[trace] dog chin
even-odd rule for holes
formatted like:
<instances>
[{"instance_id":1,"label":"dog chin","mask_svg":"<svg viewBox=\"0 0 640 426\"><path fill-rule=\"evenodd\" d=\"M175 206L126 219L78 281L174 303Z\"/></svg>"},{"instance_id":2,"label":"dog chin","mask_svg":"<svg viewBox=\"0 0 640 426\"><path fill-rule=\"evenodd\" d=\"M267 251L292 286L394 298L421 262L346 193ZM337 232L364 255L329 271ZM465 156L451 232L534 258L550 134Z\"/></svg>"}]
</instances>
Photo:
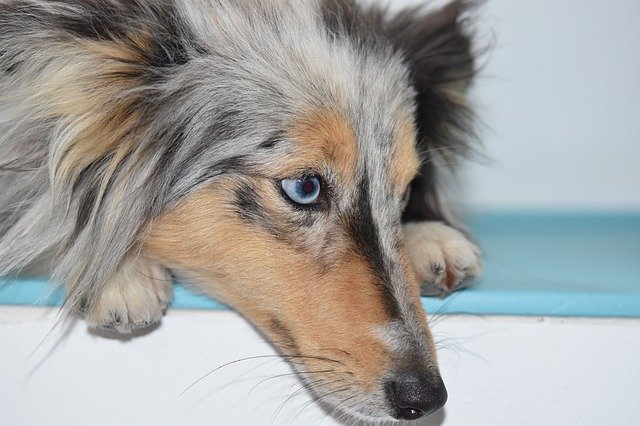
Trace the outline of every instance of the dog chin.
<instances>
[{"instance_id":1,"label":"dog chin","mask_svg":"<svg viewBox=\"0 0 640 426\"><path fill-rule=\"evenodd\" d=\"M387 422L398 422L398 419L392 416L390 408L383 397L383 393L377 394L368 394L360 391L350 396L346 396L341 399L339 398L324 401L320 404L334 417L346 421L352 421L353 423L364 422L378 423Z\"/></svg>"},{"instance_id":2,"label":"dog chin","mask_svg":"<svg viewBox=\"0 0 640 426\"><path fill-rule=\"evenodd\" d=\"M389 414L390 413L382 412L378 414L371 413L369 409L363 409L363 411L358 411L358 409L354 408L355 409L335 410L336 417L341 418L353 420L353 422L357 424L359 421L371 423L387 423L391 422L395 423L400 421Z\"/></svg>"}]
</instances>

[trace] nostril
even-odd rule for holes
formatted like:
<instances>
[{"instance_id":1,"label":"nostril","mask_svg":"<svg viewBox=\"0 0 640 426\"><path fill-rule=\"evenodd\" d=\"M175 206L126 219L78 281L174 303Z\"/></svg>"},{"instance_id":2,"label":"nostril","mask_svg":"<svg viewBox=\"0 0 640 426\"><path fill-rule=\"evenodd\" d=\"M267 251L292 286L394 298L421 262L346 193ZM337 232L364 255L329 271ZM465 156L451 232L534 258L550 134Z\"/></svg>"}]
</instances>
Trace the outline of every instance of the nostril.
<instances>
[{"instance_id":1,"label":"nostril","mask_svg":"<svg viewBox=\"0 0 640 426\"><path fill-rule=\"evenodd\" d=\"M400 419L412 420L417 419L423 416L424 414L422 411L417 409L408 407L409 408L402 408L398 407L397 410L397 417Z\"/></svg>"},{"instance_id":2,"label":"nostril","mask_svg":"<svg viewBox=\"0 0 640 426\"><path fill-rule=\"evenodd\" d=\"M429 414L444 406L447 399L447 392L443 382L439 375L435 375L416 372L401 373L396 378L385 385L385 391L389 400L395 408L395 416L399 419L413 420Z\"/></svg>"}]
</instances>

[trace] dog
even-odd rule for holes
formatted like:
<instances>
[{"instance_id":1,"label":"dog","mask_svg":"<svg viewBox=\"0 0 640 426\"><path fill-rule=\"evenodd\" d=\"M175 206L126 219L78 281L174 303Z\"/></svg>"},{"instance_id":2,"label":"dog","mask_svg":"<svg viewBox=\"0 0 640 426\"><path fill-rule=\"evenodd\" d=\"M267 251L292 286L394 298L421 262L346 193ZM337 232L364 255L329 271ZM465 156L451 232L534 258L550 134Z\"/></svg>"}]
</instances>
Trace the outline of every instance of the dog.
<instances>
[{"instance_id":1,"label":"dog","mask_svg":"<svg viewBox=\"0 0 640 426\"><path fill-rule=\"evenodd\" d=\"M443 407L447 396L419 292L445 295L481 271L480 252L443 203L439 176L472 148L473 114L464 96L475 72L472 34L467 24L471 3L457 0L439 8L412 8L392 13L382 7L341 0L0 0L0 275L14 275L42 259L53 282L65 283L65 314L84 317L90 327L105 327L124 333L159 322L171 299L171 282L177 277L234 308L264 334L299 373L300 379L319 400L340 413L366 420L416 419Z\"/></svg>"}]
</instances>

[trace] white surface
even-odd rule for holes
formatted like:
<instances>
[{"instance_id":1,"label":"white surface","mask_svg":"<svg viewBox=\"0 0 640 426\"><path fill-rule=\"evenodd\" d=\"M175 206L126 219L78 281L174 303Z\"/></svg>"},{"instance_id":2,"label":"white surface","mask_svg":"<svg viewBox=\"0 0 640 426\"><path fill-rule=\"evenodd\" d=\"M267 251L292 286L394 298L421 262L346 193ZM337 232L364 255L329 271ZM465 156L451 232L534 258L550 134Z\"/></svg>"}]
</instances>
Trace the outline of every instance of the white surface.
<instances>
[{"instance_id":1,"label":"white surface","mask_svg":"<svg viewBox=\"0 0 640 426\"><path fill-rule=\"evenodd\" d=\"M233 364L211 374L181 396L181 392L205 373L229 361L248 356L273 354L272 350L233 312L171 311L160 329L127 342L92 336L80 322L61 340L56 332L38 347L51 328L50 309L1 307L0 312L0 340L4 348L0 353L0 418L3 425L21 426L32 425L156 425L270 425L329 425L337 423L312 404L308 406L309 396L302 393L280 406L299 386L293 378L275 378L252 388L263 379L290 371L278 360L261 359ZM640 320L567 320L531 318L443 316L436 319L434 327L440 346L441 369L450 394L446 408L425 421L411 424L454 426L638 425L640 418L639 382Z\"/></svg>"},{"instance_id":2,"label":"white surface","mask_svg":"<svg viewBox=\"0 0 640 426\"><path fill-rule=\"evenodd\" d=\"M473 96L485 129L481 132L489 160L484 164L471 165L464 176L464 200L477 208L494 210L507 209L553 209L640 210L640 138L638 128L640 107L640 0L591 1L571 0L487 0L478 11L480 15L477 26L484 39L494 37L495 47L482 61L488 64L476 82ZM394 0L389 2L394 8L422 2L414 0Z\"/></svg>"}]
</instances>

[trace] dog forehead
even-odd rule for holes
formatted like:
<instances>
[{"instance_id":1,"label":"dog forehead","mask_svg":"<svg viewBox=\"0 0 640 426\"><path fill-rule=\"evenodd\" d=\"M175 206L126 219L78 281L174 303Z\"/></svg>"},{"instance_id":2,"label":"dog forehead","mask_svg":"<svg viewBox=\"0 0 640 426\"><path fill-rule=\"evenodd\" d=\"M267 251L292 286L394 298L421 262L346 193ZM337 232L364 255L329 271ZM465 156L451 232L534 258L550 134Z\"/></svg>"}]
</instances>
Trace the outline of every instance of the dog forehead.
<instances>
[{"instance_id":1,"label":"dog forehead","mask_svg":"<svg viewBox=\"0 0 640 426\"><path fill-rule=\"evenodd\" d=\"M359 153L359 145L356 130L347 116L331 107L321 107L308 110L295 119L294 119L289 133L294 141L294 154L301 156L303 160L313 163L326 163L334 168L336 172L346 175L351 175L355 174Z\"/></svg>"},{"instance_id":2,"label":"dog forehead","mask_svg":"<svg viewBox=\"0 0 640 426\"><path fill-rule=\"evenodd\" d=\"M357 115L341 112L331 107L324 107L311 110L295 119L289 134L293 141L293 152L296 160L310 165L319 164L327 164L336 172L346 177L352 177L368 168L370 176L389 180L393 187L405 187L414 176L419 166L419 160L416 148L416 130L409 110L402 113L374 114L374 119L368 121L361 111Z\"/></svg>"}]
</instances>

